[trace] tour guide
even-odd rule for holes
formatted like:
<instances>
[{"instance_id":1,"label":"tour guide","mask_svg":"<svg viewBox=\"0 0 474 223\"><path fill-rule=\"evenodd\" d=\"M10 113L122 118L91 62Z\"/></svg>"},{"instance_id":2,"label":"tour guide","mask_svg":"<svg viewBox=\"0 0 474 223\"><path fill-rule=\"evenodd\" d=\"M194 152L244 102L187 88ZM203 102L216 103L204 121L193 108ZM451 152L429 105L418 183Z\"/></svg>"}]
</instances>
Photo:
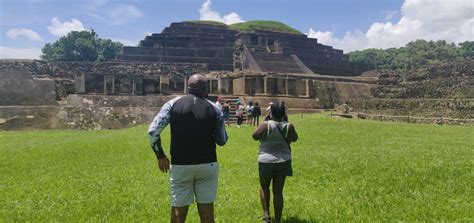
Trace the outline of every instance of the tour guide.
<instances>
[{"instance_id":1,"label":"tour guide","mask_svg":"<svg viewBox=\"0 0 474 223\"><path fill-rule=\"evenodd\" d=\"M171 204L171 222L185 222L189 205L193 203L195 196L201 222L214 222L214 202L216 198L218 179L218 166L216 154L216 143L220 146L226 145L227 137L221 110L212 102L207 99L207 82L204 76L197 74L191 76L188 81L188 95L173 99L165 103L150 125L148 131L150 144L158 159L158 167L163 172L170 172ZM171 137L170 153L171 157L171 167L162 147L160 133L170 123Z\"/></svg>"}]
</instances>

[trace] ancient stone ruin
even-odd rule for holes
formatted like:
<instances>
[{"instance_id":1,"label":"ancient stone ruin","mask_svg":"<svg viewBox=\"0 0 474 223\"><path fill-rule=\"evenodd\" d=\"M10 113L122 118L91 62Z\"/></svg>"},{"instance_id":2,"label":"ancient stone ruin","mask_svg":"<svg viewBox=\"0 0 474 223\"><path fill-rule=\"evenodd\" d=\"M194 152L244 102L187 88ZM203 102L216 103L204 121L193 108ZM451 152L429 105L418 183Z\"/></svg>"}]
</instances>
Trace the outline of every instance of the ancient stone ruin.
<instances>
[{"instance_id":1,"label":"ancient stone ruin","mask_svg":"<svg viewBox=\"0 0 474 223\"><path fill-rule=\"evenodd\" d=\"M145 37L137 47L128 46L124 47L122 52L117 59L127 61L145 61L179 63L207 63L210 71L236 71L264 73L290 73L313 74L352 75L356 74L350 66L348 55L343 54L343 51L318 43L316 39L312 39L303 34L286 33L264 30L239 31L230 29L224 24L189 22L171 23L161 33L156 33ZM269 26L273 23L269 21Z\"/></svg>"},{"instance_id":2,"label":"ancient stone ruin","mask_svg":"<svg viewBox=\"0 0 474 223\"><path fill-rule=\"evenodd\" d=\"M136 47L126 46L115 61L95 63L91 62L71 62L28 60L0 60L0 129L7 130L36 129L112 129L150 122L164 102L178 95L186 94L187 78L193 74L199 73L208 76L210 98L214 98L218 95L225 96L226 100L235 100L259 102L263 108L271 101L285 101L292 113L313 112L318 109L333 108L336 103L340 103L369 94L371 89L379 84L377 77L367 76L352 76L359 71L352 68L343 52L318 43L316 39L309 39L304 34L283 32L272 30L237 30L221 24L211 24L199 22L173 23L161 33L148 36Z\"/></svg>"}]
</instances>

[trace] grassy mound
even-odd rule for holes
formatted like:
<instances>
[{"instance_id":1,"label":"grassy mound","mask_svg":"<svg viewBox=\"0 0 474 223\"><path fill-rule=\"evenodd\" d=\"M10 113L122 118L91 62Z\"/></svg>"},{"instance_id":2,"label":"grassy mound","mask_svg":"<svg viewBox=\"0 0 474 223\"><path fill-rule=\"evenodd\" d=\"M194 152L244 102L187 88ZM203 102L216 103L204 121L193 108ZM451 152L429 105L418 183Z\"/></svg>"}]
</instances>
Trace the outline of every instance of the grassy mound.
<instances>
[{"instance_id":1,"label":"grassy mound","mask_svg":"<svg viewBox=\"0 0 474 223\"><path fill-rule=\"evenodd\" d=\"M251 21L250 21L229 25L229 28L232 29L242 31L252 31L259 30L277 32L295 34L303 34L303 33L283 23L275 21L259 20L253 20Z\"/></svg>"},{"instance_id":2,"label":"grassy mound","mask_svg":"<svg viewBox=\"0 0 474 223\"><path fill-rule=\"evenodd\" d=\"M292 145L294 177L288 178L285 187L285 208L283 214L283 222L391 222L395 221L418 222L466 222L474 220L472 185L472 163L474 159L472 127L423 125L329 118L322 115L295 115L289 117L301 138ZM167 222L169 217L169 175L159 172L156 159L148 144L146 125L122 130L84 131L42 131L0 132L0 222L121 222L125 221L148 222ZM233 126L227 129L230 136L228 144L217 149L219 164L219 180L218 199L216 203L216 222L257 222L262 213L258 192L258 143L251 138L254 127L237 128ZM169 155L170 134L168 126L163 133L163 145ZM188 222L199 222L195 203L189 210Z\"/></svg>"},{"instance_id":3,"label":"grassy mound","mask_svg":"<svg viewBox=\"0 0 474 223\"><path fill-rule=\"evenodd\" d=\"M226 26L226 27L228 26L224 23L216 21L204 20L187 20L182 22L192 23L203 24L213 25L222 26Z\"/></svg>"}]
</instances>

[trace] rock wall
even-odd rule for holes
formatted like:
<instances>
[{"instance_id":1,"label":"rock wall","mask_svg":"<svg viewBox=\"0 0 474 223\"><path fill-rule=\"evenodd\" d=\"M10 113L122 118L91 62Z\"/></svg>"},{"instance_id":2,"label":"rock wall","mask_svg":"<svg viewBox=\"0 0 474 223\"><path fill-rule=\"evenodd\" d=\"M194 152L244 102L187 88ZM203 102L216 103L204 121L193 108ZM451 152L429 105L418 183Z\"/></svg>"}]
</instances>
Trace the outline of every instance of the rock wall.
<instances>
[{"instance_id":1,"label":"rock wall","mask_svg":"<svg viewBox=\"0 0 474 223\"><path fill-rule=\"evenodd\" d=\"M258 102L262 109L262 113L265 113L264 109L267 107L269 102L285 102L289 109L290 108L294 110L299 109L317 109L321 108L320 103L319 105L319 100L315 99L305 98L299 98L277 97L264 97L260 96L256 97L248 96L243 96L242 98L243 98L245 103L251 102L256 103L254 102Z\"/></svg>"},{"instance_id":2,"label":"rock wall","mask_svg":"<svg viewBox=\"0 0 474 223\"><path fill-rule=\"evenodd\" d=\"M126 75L138 74L143 75L166 75L172 78L176 76L182 77L197 73L208 73L207 65L203 64L164 63L140 62L120 62L116 61L106 62L64 62L54 61L32 60L0 60L0 71L27 71L36 77L47 77L54 78L73 79L77 76L82 75L103 75L107 74Z\"/></svg>"},{"instance_id":3,"label":"rock wall","mask_svg":"<svg viewBox=\"0 0 474 223\"><path fill-rule=\"evenodd\" d=\"M406 116L383 115L372 114L358 113L356 118L363 119L367 119L381 121L404 122L408 123L425 124L449 125L459 125L474 126L474 119L458 119L454 118L436 117L421 117L405 115Z\"/></svg>"},{"instance_id":4,"label":"rock wall","mask_svg":"<svg viewBox=\"0 0 474 223\"><path fill-rule=\"evenodd\" d=\"M379 81L388 83L391 85L380 86L373 89L372 94L374 97L381 98L442 98L474 98L474 60L469 58L460 60L443 62L418 67L402 72L398 72L404 81L397 81L393 71L388 71L384 70L367 72L362 75L378 75Z\"/></svg>"},{"instance_id":5,"label":"rock wall","mask_svg":"<svg viewBox=\"0 0 474 223\"><path fill-rule=\"evenodd\" d=\"M0 71L0 106L23 105L52 105L56 104L55 81L51 79L34 79L28 72L20 71Z\"/></svg>"},{"instance_id":6,"label":"rock wall","mask_svg":"<svg viewBox=\"0 0 474 223\"><path fill-rule=\"evenodd\" d=\"M149 124L164 103L177 96L116 96L94 95L76 95L72 94L67 97L67 104L54 106L0 106L0 130L23 130L46 129L116 129L128 127L141 124Z\"/></svg>"},{"instance_id":7,"label":"rock wall","mask_svg":"<svg viewBox=\"0 0 474 223\"><path fill-rule=\"evenodd\" d=\"M372 84L359 83L353 82L342 82L324 81L314 80L313 84L315 97L318 98L322 108L334 108L334 104L341 104L354 99L368 96L372 88L376 87L376 85Z\"/></svg>"},{"instance_id":8,"label":"rock wall","mask_svg":"<svg viewBox=\"0 0 474 223\"><path fill-rule=\"evenodd\" d=\"M54 79L55 84L56 100L65 99L69 94L80 93L94 93L105 94L107 89L104 83L106 79L112 77L116 88L112 91L114 94L127 93L131 94L133 88L132 83L138 82L133 77L140 78L142 85L140 89L143 93L138 94L153 93L169 93L160 91L159 81L163 77L167 77L170 92L178 91L182 92L182 80L187 76L198 73L205 74L209 72L205 64L182 64L135 62L102 62L98 63L90 62L65 62L34 60L0 60L0 71L18 71L30 73L35 78L47 78ZM82 79L84 83L76 85L78 77ZM173 89L177 85L180 89ZM39 100L37 104L42 104ZM0 80L4 80L3 76Z\"/></svg>"},{"instance_id":9,"label":"rock wall","mask_svg":"<svg viewBox=\"0 0 474 223\"><path fill-rule=\"evenodd\" d=\"M474 118L474 60L469 58L457 60L440 62L413 68L409 70L396 72L384 70L373 71L364 73L362 76L370 76L377 77L379 83L385 83L389 85L380 85L371 89L371 97L354 100L349 103L355 112L363 112L371 114L403 116L408 115L412 116L435 117L446 117L462 119Z\"/></svg>"},{"instance_id":10,"label":"rock wall","mask_svg":"<svg viewBox=\"0 0 474 223\"><path fill-rule=\"evenodd\" d=\"M406 115L414 116L437 117L445 117L465 119L474 119L474 99L375 99L370 99L349 101L349 106L353 107L355 112L362 112L370 114L382 114L408 116Z\"/></svg>"}]
</instances>

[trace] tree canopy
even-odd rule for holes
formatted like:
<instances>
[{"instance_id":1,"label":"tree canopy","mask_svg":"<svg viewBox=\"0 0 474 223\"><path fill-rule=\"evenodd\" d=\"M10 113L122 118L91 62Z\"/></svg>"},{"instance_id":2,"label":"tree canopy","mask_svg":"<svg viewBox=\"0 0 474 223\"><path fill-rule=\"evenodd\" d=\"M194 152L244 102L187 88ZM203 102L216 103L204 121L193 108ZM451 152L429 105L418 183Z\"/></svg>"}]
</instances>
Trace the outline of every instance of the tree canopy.
<instances>
[{"instance_id":1,"label":"tree canopy","mask_svg":"<svg viewBox=\"0 0 474 223\"><path fill-rule=\"evenodd\" d=\"M96 62L114 59L124 45L119 42L115 42L109 39L101 39L94 30L73 31L53 43L47 43L42 49L41 59L47 60L66 61L96 61Z\"/></svg>"},{"instance_id":2,"label":"tree canopy","mask_svg":"<svg viewBox=\"0 0 474 223\"><path fill-rule=\"evenodd\" d=\"M474 57L474 41L468 41L460 43L456 45L453 43L448 43L444 40L436 41L417 40L409 43L403 47L399 48L379 49L368 49L349 53L350 57L350 61L360 66L366 67L370 69L409 69L418 66L453 59L470 57Z\"/></svg>"}]
</instances>

